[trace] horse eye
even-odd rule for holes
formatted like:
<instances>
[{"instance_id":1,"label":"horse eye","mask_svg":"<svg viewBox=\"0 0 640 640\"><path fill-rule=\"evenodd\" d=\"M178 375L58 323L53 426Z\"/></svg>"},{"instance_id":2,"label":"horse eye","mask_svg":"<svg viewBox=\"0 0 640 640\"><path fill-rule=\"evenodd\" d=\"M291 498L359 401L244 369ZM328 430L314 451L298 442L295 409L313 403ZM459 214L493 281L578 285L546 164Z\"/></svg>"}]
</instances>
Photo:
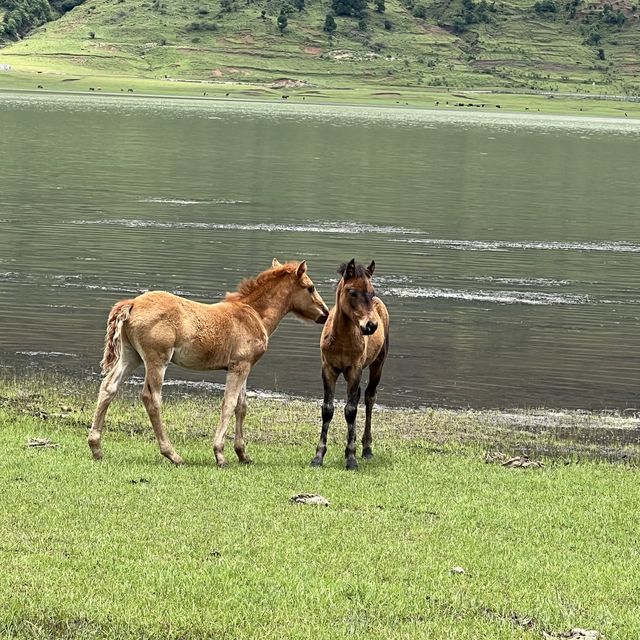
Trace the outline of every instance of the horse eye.
<instances>
[{"instance_id":1,"label":"horse eye","mask_svg":"<svg viewBox=\"0 0 640 640\"><path fill-rule=\"evenodd\" d=\"M309 293L314 293L315 289L315 288L313 285L309 287L308 288Z\"/></svg>"}]
</instances>

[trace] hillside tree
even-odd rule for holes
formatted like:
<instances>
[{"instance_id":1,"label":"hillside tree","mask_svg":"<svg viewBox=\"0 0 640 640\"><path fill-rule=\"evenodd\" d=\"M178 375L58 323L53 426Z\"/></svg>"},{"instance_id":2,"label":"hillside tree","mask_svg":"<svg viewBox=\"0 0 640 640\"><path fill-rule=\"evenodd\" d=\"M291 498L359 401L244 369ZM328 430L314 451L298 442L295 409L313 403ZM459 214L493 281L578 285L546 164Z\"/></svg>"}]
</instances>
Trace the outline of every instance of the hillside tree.
<instances>
[{"instance_id":1,"label":"hillside tree","mask_svg":"<svg viewBox=\"0 0 640 640\"><path fill-rule=\"evenodd\" d=\"M285 13L281 12L278 17L277 20L277 25L281 35L284 35L284 32L288 25L288 19Z\"/></svg>"},{"instance_id":2,"label":"hillside tree","mask_svg":"<svg viewBox=\"0 0 640 640\"><path fill-rule=\"evenodd\" d=\"M325 19L323 30L328 33L330 37L336 32L337 26L333 13L327 13Z\"/></svg>"}]
</instances>

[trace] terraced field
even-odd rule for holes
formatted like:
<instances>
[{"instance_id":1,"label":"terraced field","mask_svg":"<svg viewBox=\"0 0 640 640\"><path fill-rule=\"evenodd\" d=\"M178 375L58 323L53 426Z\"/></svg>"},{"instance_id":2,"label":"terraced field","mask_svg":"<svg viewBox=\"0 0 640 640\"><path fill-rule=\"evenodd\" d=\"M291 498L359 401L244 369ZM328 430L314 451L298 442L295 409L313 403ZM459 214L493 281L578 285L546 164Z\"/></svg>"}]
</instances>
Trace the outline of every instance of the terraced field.
<instances>
[{"instance_id":1,"label":"terraced field","mask_svg":"<svg viewBox=\"0 0 640 640\"><path fill-rule=\"evenodd\" d=\"M276 21L284 3L280 0L241 3L236 0L205 3L194 0L172 3L148 2L141 0L94 0L78 6L59 19L41 26L21 41L8 43L0 52L0 63L10 64L16 72L51 72L73 76L98 75L225 82L271 83L283 78L319 87L351 87L358 84L381 86L464 88L502 87L517 90L577 91L590 94L611 93L636 94L640 92L638 15L630 6L624 10L629 15L623 27L606 27L598 44L585 44L585 25L563 13L537 14L530 0L514 0L495 4L488 23L469 24L461 34L438 19L443 4L431 1L425 5L425 18L416 18L408 8L409 1L388 0L384 14L369 8L366 20L337 16L337 30L331 38L323 30L324 19L331 6L326 0L307 1L302 12L289 7L287 28L280 35Z\"/></svg>"}]
</instances>

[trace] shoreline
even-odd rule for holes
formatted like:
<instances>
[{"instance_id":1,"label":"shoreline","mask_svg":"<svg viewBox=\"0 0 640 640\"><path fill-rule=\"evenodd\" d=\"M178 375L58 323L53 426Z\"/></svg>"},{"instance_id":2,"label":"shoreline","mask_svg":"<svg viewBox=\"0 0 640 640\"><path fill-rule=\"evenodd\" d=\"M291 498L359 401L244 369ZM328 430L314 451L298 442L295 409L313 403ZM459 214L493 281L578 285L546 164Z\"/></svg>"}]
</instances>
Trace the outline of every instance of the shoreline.
<instances>
[{"instance_id":1,"label":"shoreline","mask_svg":"<svg viewBox=\"0 0 640 640\"><path fill-rule=\"evenodd\" d=\"M373 424L374 436L376 440L411 442L447 450L470 447L513 454L566 459L592 459L613 462L640 463L640 416L613 412L536 409L501 410L447 409L434 407L402 408L375 405ZM4 413L8 420L15 421L26 415L37 419L42 425L85 429L89 428L99 386L99 381L81 381L57 374L22 376L1 372L0 377L0 417ZM250 443L304 443L314 447L320 426L320 400L262 393L254 391L250 396L247 417L247 436ZM222 390L168 382L163 389L164 412L170 432L177 438L208 439L219 418ZM139 397L138 380L120 390L107 417L107 430L153 435ZM334 443L342 441L346 432L341 410L343 402L338 400L330 434ZM357 426L362 429L364 410L360 407Z\"/></svg>"},{"instance_id":2,"label":"shoreline","mask_svg":"<svg viewBox=\"0 0 640 640\"><path fill-rule=\"evenodd\" d=\"M268 83L224 82L193 80L159 79L139 77L88 75L84 76L48 71L25 71L0 72L0 93L25 93L37 95L58 95L185 99L207 102L310 105L318 106L370 107L404 110L424 110L460 114L521 114L541 116L571 116L589 119L616 118L633 122L640 117L640 97L630 96L542 92L515 92L497 88L488 89L482 88L453 89L406 86L353 85L348 87L278 87ZM74 88L80 81L88 85L82 91ZM492 102L459 102L463 100L478 101L484 98Z\"/></svg>"}]
</instances>

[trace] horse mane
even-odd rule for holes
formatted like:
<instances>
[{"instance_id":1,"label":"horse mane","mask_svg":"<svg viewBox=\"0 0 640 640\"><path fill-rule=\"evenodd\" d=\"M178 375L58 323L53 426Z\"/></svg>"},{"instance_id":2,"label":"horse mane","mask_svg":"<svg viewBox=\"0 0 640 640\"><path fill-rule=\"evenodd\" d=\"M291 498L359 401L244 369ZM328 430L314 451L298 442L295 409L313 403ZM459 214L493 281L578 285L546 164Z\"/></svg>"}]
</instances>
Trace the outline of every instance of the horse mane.
<instances>
[{"instance_id":1,"label":"horse mane","mask_svg":"<svg viewBox=\"0 0 640 640\"><path fill-rule=\"evenodd\" d=\"M367 269L364 265L359 264L355 264L354 269L356 278L369 278L371 277ZM340 265L337 270L337 273L344 276L349 263L345 262Z\"/></svg>"},{"instance_id":2,"label":"horse mane","mask_svg":"<svg viewBox=\"0 0 640 640\"><path fill-rule=\"evenodd\" d=\"M250 295L263 288L285 274L291 274L297 267L298 263L286 263L286 264L270 268L262 272L254 278L243 279L239 284L235 292L226 292L225 301L237 301Z\"/></svg>"}]
</instances>

